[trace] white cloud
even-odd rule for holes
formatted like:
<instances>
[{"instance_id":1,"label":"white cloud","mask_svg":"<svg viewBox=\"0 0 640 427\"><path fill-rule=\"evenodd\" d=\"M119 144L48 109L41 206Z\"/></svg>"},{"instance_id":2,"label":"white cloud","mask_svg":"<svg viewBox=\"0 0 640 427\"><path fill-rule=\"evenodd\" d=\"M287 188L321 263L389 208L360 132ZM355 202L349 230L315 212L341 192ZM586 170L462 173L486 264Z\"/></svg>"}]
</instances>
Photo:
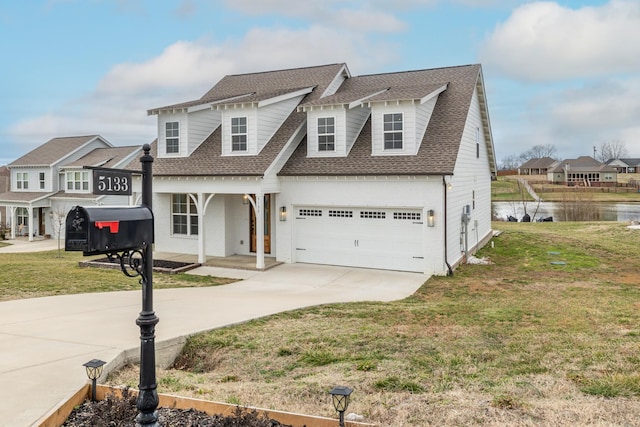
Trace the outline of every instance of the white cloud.
<instances>
[{"instance_id":1,"label":"white cloud","mask_svg":"<svg viewBox=\"0 0 640 427\"><path fill-rule=\"evenodd\" d=\"M180 41L168 46L160 55L145 62L119 64L113 67L98 84L95 91L80 99L71 100L54 111L19 122L9 130L13 139L21 143L38 145L53 137L99 133L117 145L143 144L154 140L156 133L155 117L148 117L145 110L170 104L197 99L225 75L340 62L347 62L352 72L362 73L398 59L394 55L397 49L371 42L359 34L316 25L304 30L276 29L253 29L242 38L219 43L203 40L194 42ZM376 55L367 54L376 51Z\"/></svg>"},{"instance_id":2,"label":"white cloud","mask_svg":"<svg viewBox=\"0 0 640 427\"><path fill-rule=\"evenodd\" d=\"M633 0L612 0L603 6L574 9L563 7L554 2L535 2L518 7L504 23L498 25L482 47L480 57L484 64L513 78L529 81L549 81L581 77L599 76L611 73L632 73L640 71L640 12L640 2Z\"/></svg>"},{"instance_id":3,"label":"white cloud","mask_svg":"<svg viewBox=\"0 0 640 427\"><path fill-rule=\"evenodd\" d=\"M539 88L538 95L529 98L529 94L522 95L524 99L529 99L516 108L521 111L517 117L510 116L508 112L497 116L497 120L492 120L497 150L501 158L510 155L517 155L538 144L551 144L557 147L559 157L572 158L582 155L591 155L593 145L598 146L601 141L617 139L624 141L631 157L640 157L640 125L637 119L640 115L640 78L609 78L569 89L558 89L547 85L545 89Z\"/></svg>"}]
</instances>

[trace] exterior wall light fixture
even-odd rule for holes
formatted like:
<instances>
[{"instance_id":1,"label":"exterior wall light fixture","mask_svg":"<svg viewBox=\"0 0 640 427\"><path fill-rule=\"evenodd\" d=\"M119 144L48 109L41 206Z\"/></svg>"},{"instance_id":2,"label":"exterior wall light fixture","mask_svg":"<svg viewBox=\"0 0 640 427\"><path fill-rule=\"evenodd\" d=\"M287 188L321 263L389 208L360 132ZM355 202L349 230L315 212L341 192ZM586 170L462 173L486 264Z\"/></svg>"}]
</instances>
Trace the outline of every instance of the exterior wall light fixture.
<instances>
[{"instance_id":1,"label":"exterior wall light fixture","mask_svg":"<svg viewBox=\"0 0 640 427\"><path fill-rule=\"evenodd\" d=\"M93 359L83 364L84 367L85 365L87 377L92 381L92 386L91 390L92 394L92 401L96 401L96 386L97 378L99 378L102 373L104 365L107 363L103 361L98 359Z\"/></svg>"},{"instance_id":2,"label":"exterior wall light fixture","mask_svg":"<svg viewBox=\"0 0 640 427\"><path fill-rule=\"evenodd\" d=\"M339 427L345 427L344 420L344 413L347 409L350 401L350 396L353 391L352 389L344 386L336 386L328 393L332 395L332 399L335 410L339 413Z\"/></svg>"},{"instance_id":3,"label":"exterior wall light fixture","mask_svg":"<svg viewBox=\"0 0 640 427\"><path fill-rule=\"evenodd\" d=\"M248 194L243 194L242 199L242 203L245 204L249 204L249 198Z\"/></svg>"},{"instance_id":4,"label":"exterior wall light fixture","mask_svg":"<svg viewBox=\"0 0 640 427\"><path fill-rule=\"evenodd\" d=\"M287 217L287 213L286 206L281 206L279 212L279 217L280 221L286 221Z\"/></svg>"},{"instance_id":5,"label":"exterior wall light fixture","mask_svg":"<svg viewBox=\"0 0 640 427\"><path fill-rule=\"evenodd\" d=\"M434 227L435 223L435 218L434 211L435 210L431 209L427 211L427 223L428 227Z\"/></svg>"}]
</instances>

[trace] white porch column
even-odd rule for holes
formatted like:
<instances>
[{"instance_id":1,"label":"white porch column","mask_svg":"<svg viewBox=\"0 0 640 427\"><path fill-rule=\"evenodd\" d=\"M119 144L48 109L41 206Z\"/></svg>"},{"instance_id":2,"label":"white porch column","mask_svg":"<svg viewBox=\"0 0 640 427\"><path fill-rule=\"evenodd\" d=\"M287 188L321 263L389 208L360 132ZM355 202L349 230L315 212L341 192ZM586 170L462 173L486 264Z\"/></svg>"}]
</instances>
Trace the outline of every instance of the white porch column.
<instances>
[{"instance_id":1,"label":"white porch column","mask_svg":"<svg viewBox=\"0 0 640 427\"><path fill-rule=\"evenodd\" d=\"M11 239L15 239L16 237L15 233L16 219L16 209L18 209L14 206L10 206L10 214L11 218L10 222L11 230Z\"/></svg>"},{"instance_id":2,"label":"white porch column","mask_svg":"<svg viewBox=\"0 0 640 427\"><path fill-rule=\"evenodd\" d=\"M206 264L206 254L205 229L204 220L207 208L215 193L209 194L206 198L203 193L197 193L197 198L196 203L198 215L198 263L202 264Z\"/></svg>"},{"instance_id":3,"label":"white porch column","mask_svg":"<svg viewBox=\"0 0 640 427\"><path fill-rule=\"evenodd\" d=\"M264 269L265 264L264 261L264 193L257 193L256 196L256 269Z\"/></svg>"},{"instance_id":4,"label":"white porch column","mask_svg":"<svg viewBox=\"0 0 640 427\"><path fill-rule=\"evenodd\" d=\"M29 204L28 211L28 222L27 226L28 234L28 239L29 241L33 241L34 228L33 225L34 221L33 216L33 207Z\"/></svg>"},{"instance_id":5,"label":"white porch column","mask_svg":"<svg viewBox=\"0 0 640 427\"><path fill-rule=\"evenodd\" d=\"M198 215L198 263L202 264L206 263L205 246L205 242L204 217L204 206L203 193L197 193L197 199L196 203Z\"/></svg>"}]
</instances>

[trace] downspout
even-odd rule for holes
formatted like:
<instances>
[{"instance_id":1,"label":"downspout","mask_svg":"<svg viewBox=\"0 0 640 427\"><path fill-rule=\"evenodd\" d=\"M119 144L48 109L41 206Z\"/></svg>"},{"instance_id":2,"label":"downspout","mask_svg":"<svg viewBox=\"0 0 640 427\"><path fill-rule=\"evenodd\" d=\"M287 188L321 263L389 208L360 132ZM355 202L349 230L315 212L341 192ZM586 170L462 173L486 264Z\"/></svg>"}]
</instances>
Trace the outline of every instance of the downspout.
<instances>
[{"instance_id":1,"label":"downspout","mask_svg":"<svg viewBox=\"0 0 640 427\"><path fill-rule=\"evenodd\" d=\"M442 178L444 198L444 260L446 265L448 269L447 276L453 276L453 270L451 266L448 262L447 255L448 248L447 241L447 184L443 175Z\"/></svg>"}]
</instances>

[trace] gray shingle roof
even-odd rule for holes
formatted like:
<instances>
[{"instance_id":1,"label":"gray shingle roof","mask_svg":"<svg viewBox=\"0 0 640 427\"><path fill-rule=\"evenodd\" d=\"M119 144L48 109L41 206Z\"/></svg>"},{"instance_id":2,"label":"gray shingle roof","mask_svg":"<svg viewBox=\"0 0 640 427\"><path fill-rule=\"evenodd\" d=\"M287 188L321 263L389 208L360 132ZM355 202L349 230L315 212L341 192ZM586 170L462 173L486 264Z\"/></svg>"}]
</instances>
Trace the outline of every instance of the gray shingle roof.
<instances>
[{"instance_id":1,"label":"gray shingle roof","mask_svg":"<svg viewBox=\"0 0 640 427\"><path fill-rule=\"evenodd\" d=\"M229 103L257 101L311 87L317 87L314 91L306 96L305 100L310 101L320 97L329 84L346 64L331 64L321 66L292 69L226 76L199 99L191 101L148 110L149 115L164 110L170 110L186 108L193 106L214 103L224 100L231 99ZM236 100L232 99L241 96L243 97Z\"/></svg>"},{"instance_id":2,"label":"gray shingle roof","mask_svg":"<svg viewBox=\"0 0 640 427\"><path fill-rule=\"evenodd\" d=\"M371 124L369 119L347 157L306 158L306 143L302 143L282 169L279 175L383 175L387 174L444 175L452 174L454 169L466 119L481 68L479 64L464 66L356 77L364 80L374 88L386 87L425 87L426 94L438 87L448 83L448 88L440 94L417 155L397 156L372 156L371 151Z\"/></svg>"},{"instance_id":3,"label":"gray shingle roof","mask_svg":"<svg viewBox=\"0 0 640 427\"><path fill-rule=\"evenodd\" d=\"M424 96L447 84L447 89L440 94L417 155L397 156L371 156L371 123L367 122L347 157L306 158L306 140L302 141L280 172L279 175L373 175L384 174L447 175L453 172L468 112L481 70L480 65L474 65L353 77L346 80L335 95L319 99L320 95L343 67L343 63L326 66L296 69L225 77L196 103L203 103L249 93L274 93L283 88L292 90L315 85L314 91L306 96L301 105L312 105L351 102L381 90L391 89L373 98L377 100L416 99ZM154 175L163 176L206 175L216 176L235 175L262 176L298 127L306 121L306 113L294 112L287 119L259 154L254 156L221 156L221 130L219 126L188 158L157 158L157 140L152 145ZM139 168L137 160L128 166L134 169ZM182 104L164 107L169 109Z\"/></svg>"},{"instance_id":4,"label":"gray shingle roof","mask_svg":"<svg viewBox=\"0 0 640 427\"><path fill-rule=\"evenodd\" d=\"M555 167L548 172L563 172L568 165L568 172L592 172L596 171L601 172L616 172L616 169L598 161L589 156L582 156L576 159L567 159L561 162Z\"/></svg>"},{"instance_id":5,"label":"gray shingle roof","mask_svg":"<svg viewBox=\"0 0 640 427\"><path fill-rule=\"evenodd\" d=\"M141 151L141 146L119 146L121 147L101 148L95 149L79 159L71 163L63 165L66 167L81 167L86 166L103 167L107 168L114 167L124 160L133 153L137 151Z\"/></svg>"},{"instance_id":6,"label":"gray shingle roof","mask_svg":"<svg viewBox=\"0 0 640 427\"><path fill-rule=\"evenodd\" d=\"M167 175L172 176L197 175L224 176L242 175L247 176L261 176L271 164L298 127L303 123L306 117L305 113L294 112L285 121L258 155L250 156L222 156L221 128L220 126L187 158L157 158L157 140L151 144L151 154L155 159L153 165L153 172L155 176ZM133 160L128 167L132 169L139 168L139 160Z\"/></svg>"},{"instance_id":7,"label":"gray shingle roof","mask_svg":"<svg viewBox=\"0 0 640 427\"><path fill-rule=\"evenodd\" d=\"M522 169L542 169L547 168L553 165L557 161L549 157L543 157L541 158L534 158L530 159L524 163L519 167Z\"/></svg>"},{"instance_id":8,"label":"gray shingle roof","mask_svg":"<svg viewBox=\"0 0 640 427\"><path fill-rule=\"evenodd\" d=\"M6 192L0 195L0 202L32 202L43 198L54 193L48 192Z\"/></svg>"},{"instance_id":9,"label":"gray shingle roof","mask_svg":"<svg viewBox=\"0 0 640 427\"><path fill-rule=\"evenodd\" d=\"M43 144L9 164L9 167L16 166L49 166L60 160L86 143L98 137L98 135L90 135L86 136L79 136L54 138Z\"/></svg>"}]
</instances>

